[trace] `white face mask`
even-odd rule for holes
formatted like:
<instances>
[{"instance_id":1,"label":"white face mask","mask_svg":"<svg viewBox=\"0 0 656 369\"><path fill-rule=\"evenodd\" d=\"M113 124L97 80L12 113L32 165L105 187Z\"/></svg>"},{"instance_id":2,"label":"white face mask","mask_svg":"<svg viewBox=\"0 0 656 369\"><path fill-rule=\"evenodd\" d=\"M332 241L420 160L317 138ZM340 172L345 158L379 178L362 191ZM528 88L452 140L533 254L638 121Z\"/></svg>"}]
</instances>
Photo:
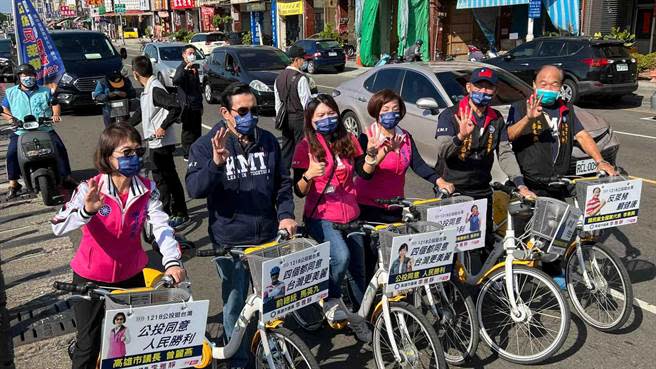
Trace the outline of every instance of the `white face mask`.
<instances>
[{"instance_id":1,"label":"white face mask","mask_svg":"<svg viewBox=\"0 0 656 369\"><path fill-rule=\"evenodd\" d=\"M188 63L192 63L196 61L196 57L195 54L189 54L191 55L187 55L186 59Z\"/></svg>"}]
</instances>

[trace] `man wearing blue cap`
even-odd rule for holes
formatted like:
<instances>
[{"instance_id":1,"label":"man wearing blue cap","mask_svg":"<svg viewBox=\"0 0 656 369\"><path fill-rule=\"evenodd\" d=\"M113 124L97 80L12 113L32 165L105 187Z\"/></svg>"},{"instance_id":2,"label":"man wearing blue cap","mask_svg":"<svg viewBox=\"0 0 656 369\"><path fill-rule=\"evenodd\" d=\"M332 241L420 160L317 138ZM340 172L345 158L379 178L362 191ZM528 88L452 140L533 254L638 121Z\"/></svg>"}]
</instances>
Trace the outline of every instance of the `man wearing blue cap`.
<instances>
[{"instance_id":1,"label":"man wearing blue cap","mask_svg":"<svg viewBox=\"0 0 656 369\"><path fill-rule=\"evenodd\" d=\"M264 303L266 304L271 300L285 295L285 290L286 290L284 282L279 280L280 270L279 266L274 266L270 272L271 280L271 284L265 288L263 298L264 296Z\"/></svg>"},{"instance_id":2,"label":"man wearing blue cap","mask_svg":"<svg viewBox=\"0 0 656 369\"><path fill-rule=\"evenodd\" d=\"M527 197L535 196L525 185L519 166L509 143L504 119L501 113L491 107L496 94L497 74L493 69L482 67L474 70L466 87L468 94L459 103L439 114L436 135L438 150L438 155L436 168L440 177L437 182L440 189L445 189L451 193L455 192L478 199L488 199L488 209L492 204L491 173L494 160L494 153L497 152L501 168L517 186L521 195ZM490 249L493 245L491 233L492 211L487 211L487 225L486 244Z\"/></svg>"}]
</instances>

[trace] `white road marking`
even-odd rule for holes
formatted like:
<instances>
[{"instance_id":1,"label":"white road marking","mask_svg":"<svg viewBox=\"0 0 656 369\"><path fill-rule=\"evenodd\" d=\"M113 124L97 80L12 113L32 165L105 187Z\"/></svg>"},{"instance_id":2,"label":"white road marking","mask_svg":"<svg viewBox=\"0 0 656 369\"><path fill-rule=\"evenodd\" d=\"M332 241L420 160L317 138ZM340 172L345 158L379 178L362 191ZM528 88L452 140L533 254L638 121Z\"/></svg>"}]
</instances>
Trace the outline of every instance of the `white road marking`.
<instances>
[{"instance_id":1,"label":"white road marking","mask_svg":"<svg viewBox=\"0 0 656 369\"><path fill-rule=\"evenodd\" d=\"M642 117L644 118L640 118L641 120L652 121L656 121L656 119L655 119L656 117Z\"/></svg>"},{"instance_id":2,"label":"white road marking","mask_svg":"<svg viewBox=\"0 0 656 369\"><path fill-rule=\"evenodd\" d=\"M634 304L644 310L656 315L656 306L648 303L645 301L641 300L637 298L634 298ZM624 300L624 297L622 293L613 289L610 289L611 293L612 296L619 299Z\"/></svg>"},{"instance_id":3,"label":"white road marking","mask_svg":"<svg viewBox=\"0 0 656 369\"><path fill-rule=\"evenodd\" d=\"M318 85L318 84L315 86L327 89L334 89L337 87L332 86Z\"/></svg>"},{"instance_id":4,"label":"white road marking","mask_svg":"<svg viewBox=\"0 0 656 369\"><path fill-rule=\"evenodd\" d=\"M210 130L213 128L207 125L203 124L202 123L202 127L207 129Z\"/></svg>"},{"instance_id":5,"label":"white road marking","mask_svg":"<svg viewBox=\"0 0 656 369\"><path fill-rule=\"evenodd\" d=\"M656 140L656 136L651 136L638 134L626 132L614 130L614 132L620 134L625 135L638 137L645 138L649 139Z\"/></svg>"}]
</instances>

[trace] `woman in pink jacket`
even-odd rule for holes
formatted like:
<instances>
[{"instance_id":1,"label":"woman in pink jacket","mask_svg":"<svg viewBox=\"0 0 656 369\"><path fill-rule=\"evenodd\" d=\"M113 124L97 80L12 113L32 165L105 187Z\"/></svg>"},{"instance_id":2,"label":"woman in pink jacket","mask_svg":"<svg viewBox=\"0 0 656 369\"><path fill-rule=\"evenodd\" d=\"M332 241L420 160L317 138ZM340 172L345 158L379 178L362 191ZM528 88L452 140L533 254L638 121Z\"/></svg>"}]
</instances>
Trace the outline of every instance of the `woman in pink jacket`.
<instances>
[{"instance_id":1,"label":"woman in pink jacket","mask_svg":"<svg viewBox=\"0 0 656 369\"><path fill-rule=\"evenodd\" d=\"M181 252L172 230L168 225L168 215L164 213L155 184L146 178L139 176L144 151L139 133L131 125L110 125L101 134L95 156L95 166L101 173L79 185L68 202L51 221L53 230L56 236L81 228L82 235L79 247L70 264L73 270L73 282L80 285L89 282L102 286L125 288L143 287L145 283L142 271L149 261L141 243L141 231L146 221L150 223L163 256L162 263L167 273L178 282L184 280L185 272L180 261ZM104 304L100 301L79 301L73 307L78 330L76 347L73 356L73 368L95 368L100 349L102 320L104 316Z\"/></svg>"},{"instance_id":2,"label":"woman in pink jacket","mask_svg":"<svg viewBox=\"0 0 656 369\"><path fill-rule=\"evenodd\" d=\"M339 115L337 104L330 95L321 94L309 101L305 108L305 138L297 145L292 163L294 174L295 192L300 197L306 197L304 215L309 234L318 242L331 241L328 297L324 302L324 314L329 321L338 321L348 319L347 315L340 303L341 287L347 268L355 284L354 289L356 299L361 300L365 288L364 259L362 237L358 235L353 237L347 238L344 232L334 229L332 224L345 224L356 220L360 213L357 201L354 179L354 174L364 175L364 154L355 136L347 131Z\"/></svg>"}]
</instances>

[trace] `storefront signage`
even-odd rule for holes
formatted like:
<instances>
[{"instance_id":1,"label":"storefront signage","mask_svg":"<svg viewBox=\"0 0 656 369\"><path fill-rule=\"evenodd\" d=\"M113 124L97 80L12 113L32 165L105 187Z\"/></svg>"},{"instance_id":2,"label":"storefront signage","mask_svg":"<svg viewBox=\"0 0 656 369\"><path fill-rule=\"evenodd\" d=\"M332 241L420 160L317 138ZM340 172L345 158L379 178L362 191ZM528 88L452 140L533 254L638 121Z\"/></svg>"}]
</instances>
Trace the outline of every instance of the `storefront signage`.
<instances>
[{"instance_id":1,"label":"storefront signage","mask_svg":"<svg viewBox=\"0 0 656 369\"><path fill-rule=\"evenodd\" d=\"M531 18L540 18L541 14L542 6L542 0L530 0L529 4L528 17Z\"/></svg>"},{"instance_id":2,"label":"storefront signage","mask_svg":"<svg viewBox=\"0 0 656 369\"><path fill-rule=\"evenodd\" d=\"M194 8L195 6L195 0L171 0L171 5L173 9L187 9Z\"/></svg>"},{"instance_id":3,"label":"storefront signage","mask_svg":"<svg viewBox=\"0 0 656 369\"><path fill-rule=\"evenodd\" d=\"M59 11L61 16L66 17L76 16L76 12L75 8L71 8L68 6L60 6Z\"/></svg>"},{"instance_id":4,"label":"storefront signage","mask_svg":"<svg viewBox=\"0 0 656 369\"><path fill-rule=\"evenodd\" d=\"M126 9L125 4L121 4L117 3L115 4L114 5L114 12L119 13L125 13L126 11Z\"/></svg>"},{"instance_id":5,"label":"storefront signage","mask_svg":"<svg viewBox=\"0 0 656 369\"><path fill-rule=\"evenodd\" d=\"M288 2L284 3L280 2L277 3L278 10L278 14L283 17L285 16L298 15L303 14L303 1L297 1L295 2Z\"/></svg>"},{"instance_id":6,"label":"storefront signage","mask_svg":"<svg viewBox=\"0 0 656 369\"><path fill-rule=\"evenodd\" d=\"M254 3L252 4L247 4L246 7L246 11L249 12L262 12L266 11L266 7L265 3Z\"/></svg>"}]
</instances>

